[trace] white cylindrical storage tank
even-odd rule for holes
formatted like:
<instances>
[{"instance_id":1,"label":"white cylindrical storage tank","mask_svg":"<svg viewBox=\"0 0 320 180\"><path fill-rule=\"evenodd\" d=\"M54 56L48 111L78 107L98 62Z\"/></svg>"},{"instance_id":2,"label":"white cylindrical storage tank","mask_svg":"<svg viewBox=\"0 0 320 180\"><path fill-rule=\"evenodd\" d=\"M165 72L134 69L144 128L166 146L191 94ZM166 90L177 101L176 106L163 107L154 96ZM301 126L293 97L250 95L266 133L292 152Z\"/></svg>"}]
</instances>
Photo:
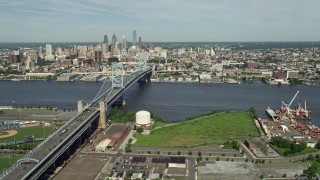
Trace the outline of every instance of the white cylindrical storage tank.
<instances>
[{"instance_id":1,"label":"white cylindrical storage tank","mask_svg":"<svg viewBox=\"0 0 320 180\"><path fill-rule=\"evenodd\" d=\"M136 113L136 125L139 126L146 126L144 127L150 126L151 122L151 116L149 112L147 111L140 111Z\"/></svg>"}]
</instances>

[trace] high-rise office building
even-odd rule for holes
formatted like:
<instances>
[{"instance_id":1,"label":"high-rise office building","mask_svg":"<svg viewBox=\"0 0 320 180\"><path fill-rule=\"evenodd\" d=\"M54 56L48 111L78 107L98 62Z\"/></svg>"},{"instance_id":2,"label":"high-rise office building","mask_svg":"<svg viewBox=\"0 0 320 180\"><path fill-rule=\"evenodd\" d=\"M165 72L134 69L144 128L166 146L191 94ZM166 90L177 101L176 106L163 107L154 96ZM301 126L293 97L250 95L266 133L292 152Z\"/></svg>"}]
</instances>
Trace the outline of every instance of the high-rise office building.
<instances>
[{"instance_id":1,"label":"high-rise office building","mask_svg":"<svg viewBox=\"0 0 320 180\"><path fill-rule=\"evenodd\" d=\"M102 59L102 51L95 51L94 54L95 52L94 56L94 60L100 62Z\"/></svg>"},{"instance_id":2,"label":"high-rise office building","mask_svg":"<svg viewBox=\"0 0 320 180\"><path fill-rule=\"evenodd\" d=\"M136 45L137 41L137 35L136 30L133 30L133 45Z\"/></svg>"},{"instance_id":3,"label":"high-rise office building","mask_svg":"<svg viewBox=\"0 0 320 180\"><path fill-rule=\"evenodd\" d=\"M116 43L117 41L116 35L114 34L113 33L112 39L112 43Z\"/></svg>"},{"instance_id":4,"label":"high-rise office building","mask_svg":"<svg viewBox=\"0 0 320 180\"><path fill-rule=\"evenodd\" d=\"M52 55L52 45L53 44L49 43L47 44L46 45L46 56L48 56Z\"/></svg>"},{"instance_id":5,"label":"high-rise office building","mask_svg":"<svg viewBox=\"0 0 320 180\"><path fill-rule=\"evenodd\" d=\"M140 37L139 36L138 47L139 48L141 49L142 47L142 38Z\"/></svg>"},{"instance_id":6,"label":"high-rise office building","mask_svg":"<svg viewBox=\"0 0 320 180\"><path fill-rule=\"evenodd\" d=\"M104 41L103 42L107 44L108 44L108 36L106 35L104 35Z\"/></svg>"},{"instance_id":7,"label":"high-rise office building","mask_svg":"<svg viewBox=\"0 0 320 180\"><path fill-rule=\"evenodd\" d=\"M123 34L122 39L121 48L124 49L128 48L127 47L127 43L126 38Z\"/></svg>"}]
</instances>

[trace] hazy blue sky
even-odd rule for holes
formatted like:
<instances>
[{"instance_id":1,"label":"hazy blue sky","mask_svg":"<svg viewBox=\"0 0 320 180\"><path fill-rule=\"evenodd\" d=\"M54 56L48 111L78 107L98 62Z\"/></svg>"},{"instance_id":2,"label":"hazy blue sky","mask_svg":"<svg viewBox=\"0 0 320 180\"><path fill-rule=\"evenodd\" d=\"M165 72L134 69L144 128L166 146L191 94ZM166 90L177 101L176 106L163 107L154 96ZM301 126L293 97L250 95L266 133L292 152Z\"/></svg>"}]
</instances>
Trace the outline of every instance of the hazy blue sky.
<instances>
[{"instance_id":1,"label":"hazy blue sky","mask_svg":"<svg viewBox=\"0 0 320 180\"><path fill-rule=\"evenodd\" d=\"M127 36L128 41L132 41L132 30L136 29L138 36L142 37L143 41L320 41L320 0L157 0L38 0L0 0L0 42L30 42L39 41L43 42L72 41L102 41L104 34L108 34L109 40L114 32L119 40L123 34Z\"/></svg>"}]
</instances>

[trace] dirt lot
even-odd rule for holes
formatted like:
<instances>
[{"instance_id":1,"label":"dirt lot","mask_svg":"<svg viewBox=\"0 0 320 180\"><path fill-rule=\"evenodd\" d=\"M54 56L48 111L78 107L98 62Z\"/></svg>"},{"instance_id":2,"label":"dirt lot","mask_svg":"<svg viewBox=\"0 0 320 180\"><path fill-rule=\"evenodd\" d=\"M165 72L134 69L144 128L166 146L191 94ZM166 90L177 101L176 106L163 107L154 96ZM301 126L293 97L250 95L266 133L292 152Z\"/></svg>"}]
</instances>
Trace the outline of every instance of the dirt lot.
<instances>
[{"instance_id":1,"label":"dirt lot","mask_svg":"<svg viewBox=\"0 0 320 180\"><path fill-rule=\"evenodd\" d=\"M109 160L104 158L98 157L92 157L77 155L69 164L64 167L58 175L53 178L56 180L68 180L72 179L83 180L94 179L98 174L104 165L104 164Z\"/></svg>"}]
</instances>

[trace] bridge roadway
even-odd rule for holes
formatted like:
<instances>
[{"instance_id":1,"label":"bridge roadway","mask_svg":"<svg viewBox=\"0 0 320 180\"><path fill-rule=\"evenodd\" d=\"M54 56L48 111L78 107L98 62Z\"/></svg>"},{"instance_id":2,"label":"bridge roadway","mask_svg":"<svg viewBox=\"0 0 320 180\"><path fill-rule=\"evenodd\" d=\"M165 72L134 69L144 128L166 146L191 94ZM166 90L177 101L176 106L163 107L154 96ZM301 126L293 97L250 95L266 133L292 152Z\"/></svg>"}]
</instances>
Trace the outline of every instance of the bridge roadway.
<instances>
[{"instance_id":1,"label":"bridge roadway","mask_svg":"<svg viewBox=\"0 0 320 180\"><path fill-rule=\"evenodd\" d=\"M16 163L2 174L1 173L0 179L36 179L40 177L64 152L68 152L68 148L90 127L93 121L99 117L99 104L100 100L104 100L107 106L107 107L115 102L118 98L122 96L124 92L140 79L147 75L149 73L151 73L151 69L148 69L144 71L139 71L132 74L124 79L124 88L111 88L106 91L91 102L85 109L70 120L62 127L55 132L44 141L31 151L24 156L25 160ZM38 160L39 162L34 161Z\"/></svg>"}]
</instances>

